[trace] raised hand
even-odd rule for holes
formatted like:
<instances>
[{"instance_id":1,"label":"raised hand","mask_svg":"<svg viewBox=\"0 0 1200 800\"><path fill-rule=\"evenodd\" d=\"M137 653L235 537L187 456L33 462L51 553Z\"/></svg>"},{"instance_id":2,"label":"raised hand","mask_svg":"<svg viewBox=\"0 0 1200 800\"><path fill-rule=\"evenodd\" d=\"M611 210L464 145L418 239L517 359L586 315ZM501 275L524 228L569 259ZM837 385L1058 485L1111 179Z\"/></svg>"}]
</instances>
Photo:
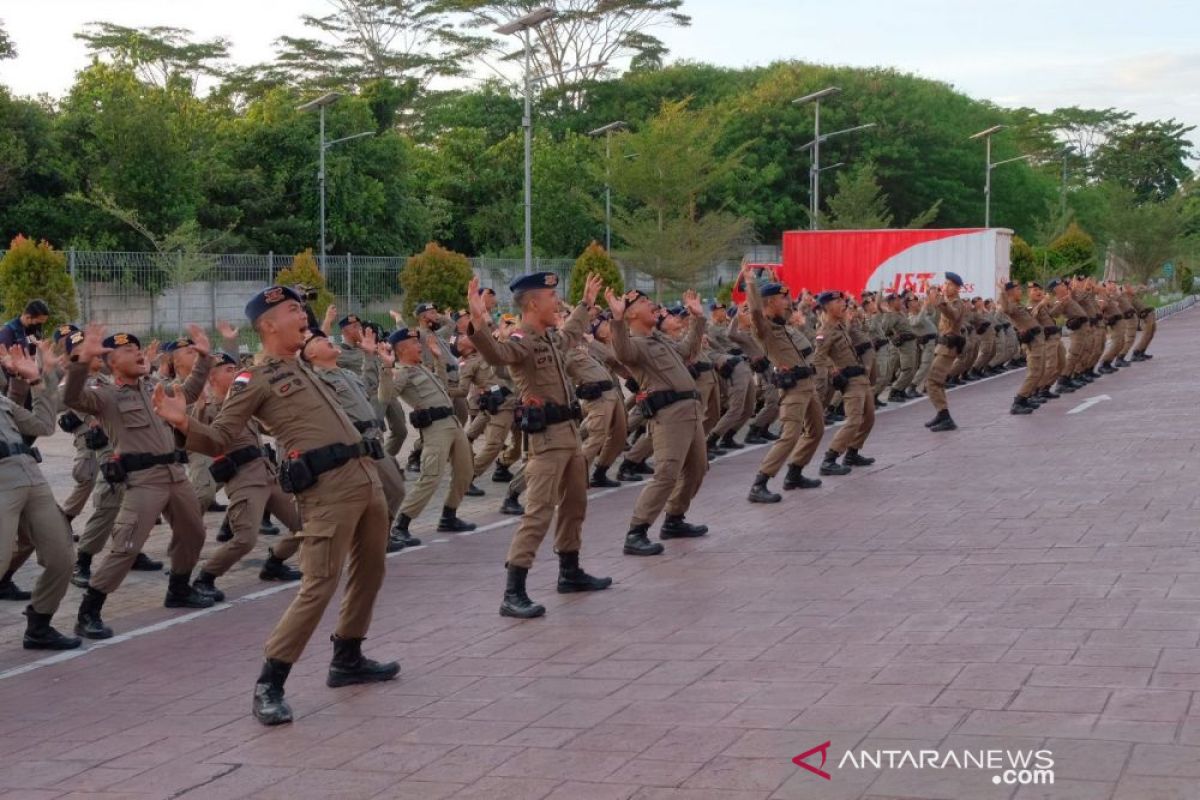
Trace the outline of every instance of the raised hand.
<instances>
[{"instance_id":1,"label":"raised hand","mask_svg":"<svg viewBox=\"0 0 1200 800\"><path fill-rule=\"evenodd\" d=\"M153 365L159 354L160 343L158 339L153 339L145 350L144 353L147 363Z\"/></svg>"},{"instance_id":2,"label":"raised hand","mask_svg":"<svg viewBox=\"0 0 1200 800\"><path fill-rule=\"evenodd\" d=\"M614 321L618 321L623 319L627 304L623 296L616 295L611 288L606 288L605 293L606 301Z\"/></svg>"},{"instance_id":3,"label":"raised hand","mask_svg":"<svg viewBox=\"0 0 1200 800\"><path fill-rule=\"evenodd\" d=\"M378 343L376 335L373 329L367 328L364 332L359 344L359 348L369 353L376 352Z\"/></svg>"},{"instance_id":4,"label":"raised hand","mask_svg":"<svg viewBox=\"0 0 1200 800\"><path fill-rule=\"evenodd\" d=\"M336 321L338 312L336 307L332 302L326 309L322 323L321 329L328 334L332 329Z\"/></svg>"},{"instance_id":5,"label":"raised hand","mask_svg":"<svg viewBox=\"0 0 1200 800\"><path fill-rule=\"evenodd\" d=\"M483 324L487 317L487 311L484 299L479 293L479 289L480 281L478 275L473 275L469 283L467 290L467 301L473 324L479 326Z\"/></svg>"},{"instance_id":6,"label":"raised hand","mask_svg":"<svg viewBox=\"0 0 1200 800\"><path fill-rule=\"evenodd\" d=\"M583 295L583 301L588 305L594 305L596 299L603 284L601 276L596 273L589 273L586 280Z\"/></svg>"},{"instance_id":7,"label":"raised hand","mask_svg":"<svg viewBox=\"0 0 1200 800\"><path fill-rule=\"evenodd\" d=\"M691 316L703 316L704 312L697 292L692 288L683 293L683 304Z\"/></svg>"},{"instance_id":8,"label":"raised hand","mask_svg":"<svg viewBox=\"0 0 1200 800\"><path fill-rule=\"evenodd\" d=\"M48 376L55 372L62 362L62 357L54 351L51 341L47 340L43 340L37 343L37 348L41 358L41 366L43 375Z\"/></svg>"},{"instance_id":9,"label":"raised hand","mask_svg":"<svg viewBox=\"0 0 1200 800\"><path fill-rule=\"evenodd\" d=\"M73 353L78 355L78 360L85 363L96 357L100 356L112 349L104 347L103 342L106 332L106 327L98 323L90 323L86 326L84 341L74 349Z\"/></svg>"},{"instance_id":10,"label":"raised hand","mask_svg":"<svg viewBox=\"0 0 1200 800\"><path fill-rule=\"evenodd\" d=\"M194 348L202 358L211 354L211 344L208 336L205 330L197 324L188 324L187 329Z\"/></svg>"},{"instance_id":11,"label":"raised hand","mask_svg":"<svg viewBox=\"0 0 1200 800\"><path fill-rule=\"evenodd\" d=\"M30 357L22 344L9 346L6 367L16 375L26 381L34 381L38 378L39 372L36 361Z\"/></svg>"},{"instance_id":12,"label":"raised hand","mask_svg":"<svg viewBox=\"0 0 1200 800\"><path fill-rule=\"evenodd\" d=\"M225 339L232 339L237 337L239 329L227 321L221 320L216 323L216 329L221 336Z\"/></svg>"},{"instance_id":13,"label":"raised hand","mask_svg":"<svg viewBox=\"0 0 1200 800\"><path fill-rule=\"evenodd\" d=\"M181 430L186 430L188 417L186 400L182 392L168 392L165 383L159 383L155 385L152 400L153 407L157 415L173 426Z\"/></svg>"},{"instance_id":14,"label":"raised hand","mask_svg":"<svg viewBox=\"0 0 1200 800\"><path fill-rule=\"evenodd\" d=\"M391 345L384 343L379 343L376 347L376 353L385 368L391 368L395 362L395 352Z\"/></svg>"}]
</instances>

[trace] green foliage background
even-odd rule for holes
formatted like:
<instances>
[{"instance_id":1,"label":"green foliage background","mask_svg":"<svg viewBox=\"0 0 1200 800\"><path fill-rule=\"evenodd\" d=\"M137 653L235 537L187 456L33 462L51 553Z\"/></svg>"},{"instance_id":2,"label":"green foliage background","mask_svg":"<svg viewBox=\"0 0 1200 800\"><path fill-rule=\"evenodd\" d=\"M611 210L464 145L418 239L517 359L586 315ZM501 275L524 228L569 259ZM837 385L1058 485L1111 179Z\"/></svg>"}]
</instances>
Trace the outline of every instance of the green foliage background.
<instances>
[{"instance_id":1,"label":"green foliage background","mask_svg":"<svg viewBox=\"0 0 1200 800\"><path fill-rule=\"evenodd\" d=\"M29 301L36 298L45 300L51 311L46 329L51 330L58 325L68 322L78 322L78 311L75 287L67 269L66 256L45 241L37 242L18 235L11 243L0 264L0 286L2 290L3 317L5 321L20 315Z\"/></svg>"}]
</instances>

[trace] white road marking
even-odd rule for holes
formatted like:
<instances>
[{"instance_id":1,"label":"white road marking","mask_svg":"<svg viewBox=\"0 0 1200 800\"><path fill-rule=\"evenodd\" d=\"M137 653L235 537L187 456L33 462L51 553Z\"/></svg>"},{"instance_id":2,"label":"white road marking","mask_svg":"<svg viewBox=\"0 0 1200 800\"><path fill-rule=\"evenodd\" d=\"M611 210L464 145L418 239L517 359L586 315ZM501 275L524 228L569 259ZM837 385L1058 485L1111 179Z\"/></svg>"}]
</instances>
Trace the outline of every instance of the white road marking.
<instances>
[{"instance_id":1,"label":"white road marking","mask_svg":"<svg viewBox=\"0 0 1200 800\"><path fill-rule=\"evenodd\" d=\"M1069 414L1074 414L1082 412L1095 405L1101 402L1113 399L1107 395L1100 395L1088 399L1084 401L1077 406L1066 413Z\"/></svg>"}]
</instances>

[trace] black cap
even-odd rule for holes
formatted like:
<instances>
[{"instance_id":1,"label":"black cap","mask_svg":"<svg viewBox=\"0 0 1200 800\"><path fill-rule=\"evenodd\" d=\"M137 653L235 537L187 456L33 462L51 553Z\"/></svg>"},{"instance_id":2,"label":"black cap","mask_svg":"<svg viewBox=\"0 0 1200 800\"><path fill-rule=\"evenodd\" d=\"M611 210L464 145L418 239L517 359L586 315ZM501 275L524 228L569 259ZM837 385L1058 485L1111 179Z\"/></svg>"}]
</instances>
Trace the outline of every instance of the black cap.
<instances>
[{"instance_id":1,"label":"black cap","mask_svg":"<svg viewBox=\"0 0 1200 800\"><path fill-rule=\"evenodd\" d=\"M964 286L964 280L956 273L948 271L944 273L945 279L961 288Z\"/></svg>"},{"instance_id":2,"label":"black cap","mask_svg":"<svg viewBox=\"0 0 1200 800\"><path fill-rule=\"evenodd\" d=\"M411 330L405 327L397 329L390 334L388 338L388 343L393 346L401 342L411 339L419 339L419 333L415 330Z\"/></svg>"},{"instance_id":3,"label":"black cap","mask_svg":"<svg viewBox=\"0 0 1200 800\"><path fill-rule=\"evenodd\" d=\"M116 333L104 339L102 343L103 347L111 349L127 345L132 344L140 348L141 344L139 339L135 335L127 333Z\"/></svg>"},{"instance_id":4,"label":"black cap","mask_svg":"<svg viewBox=\"0 0 1200 800\"><path fill-rule=\"evenodd\" d=\"M248 320L253 323L264 313L273 307L288 300L293 300L301 304L305 301L298 292L290 287L284 286L271 286L256 294L245 306L244 313Z\"/></svg>"},{"instance_id":5,"label":"black cap","mask_svg":"<svg viewBox=\"0 0 1200 800\"><path fill-rule=\"evenodd\" d=\"M343 329L353 324L357 323L361 324L362 320L355 314L348 314L341 319L338 323L339 329Z\"/></svg>"},{"instance_id":6,"label":"black cap","mask_svg":"<svg viewBox=\"0 0 1200 800\"><path fill-rule=\"evenodd\" d=\"M538 272L518 277L509 284L510 291L514 293L536 289L551 288L557 288L559 282L559 278L557 274L553 272Z\"/></svg>"},{"instance_id":7,"label":"black cap","mask_svg":"<svg viewBox=\"0 0 1200 800\"><path fill-rule=\"evenodd\" d=\"M65 337L68 337L72 334L80 330L77 326L68 323L57 327L53 335L53 341L56 343Z\"/></svg>"}]
</instances>

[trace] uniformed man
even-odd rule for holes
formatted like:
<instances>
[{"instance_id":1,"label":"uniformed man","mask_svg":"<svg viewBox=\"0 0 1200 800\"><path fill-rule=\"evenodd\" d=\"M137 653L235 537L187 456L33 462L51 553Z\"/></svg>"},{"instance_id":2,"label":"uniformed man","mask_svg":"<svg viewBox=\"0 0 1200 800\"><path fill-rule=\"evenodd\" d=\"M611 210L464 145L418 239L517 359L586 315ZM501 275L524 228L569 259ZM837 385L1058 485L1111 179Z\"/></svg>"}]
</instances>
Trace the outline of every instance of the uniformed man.
<instances>
[{"instance_id":1,"label":"uniformed man","mask_svg":"<svg viewBox=\"0 0 1200 800\"><path fill-rule=\"evenodd\" d=\"M4 370L20 379L22 385L16 390L31 393L32 412L6 396L0 396L0 573L7 572L21 524L26 523L25 532L43 568L24 613L28 621L22 642L25 649L65 650L77 648L81 643L79 638L64 636L49 624L69 586L72 547L70 528L38 466L40 457L26 439L51 435L54 429L54 413L57 401L57 368L60 359L45 345L40 346L42 365L40 369L23 344L19 343L0 350Z\"/></svg>"},{"instance_id":2,"label":"uniformed man","mask_svg":"<svg viewBox=\"0 0 1200 800\"><path fill-rule=\"evenodd\" d=\"M967 344L962 330L968 307L966 301L958 296L964 281L955 273L948 271L945 275L946 282L943 287L930 286L926 300L926 309L938 313L938 335L934 358L926 380L927 394L937 413L925 426L936 432L955 430L957 426L949 413L946 395L947 379L956 360Z\"/></svg>"},{"instance_id":3,"label":"uniformed man","mask_svg":"<svg viewBox=\"0 0 1200 800\"><path fill-rule=\"evenodd\" d=\"M1132 363L1125 358L1131 351L1136 338L1138 323L1137 310L1132 301L1134 290L1132 285L1123 285L1119 283L1115 283L1116 298L1123 317L1124 338L1117 356L1114 360L1114 365L1122 367L1132 366Z\"/></svg>"},{"instance_id":4,"label":"uniformed man","mask_svg":"<svg viewBox=\"0 0 1200 800\"><path fill-rule=\"evenodd\" d=\"M744 349L730 338L731 320L728 310L724 304L713 303L711 323L707 330L708 339L715 349L725 357L718 369L718 374L724 383L727 402L724 412L713 429L719 447L727 451L741 449L745 446L736 440L735 434L753 418L756 393L754 375Z\"/></svg>"},{"instance_id":5,"label":"uniformed man","mask_svg":"<svg viewBox=\"0 0 1200 800\"><path fill-rule=\"evenodd\" d=\"M1081 332L1089 323L1085 310L1074 298L1067 282L1059 279L1052 279L1047 286L1054 299L1048 313L1056 320L1060 318L1064 319L1064 326L1071 332L1064 362L1061 366L1056 389L1060 393L1071 393L1087 384L1076 379L1079 369L1080 357L1086 344L1086 332Z\"/></svg>"},{"instance_id":6,"label":"uniformed man","mask_svg":"<svg viewBox=\"0 0 1200 800\"><path fill-rule=\"evenodd\" d=\"M224 575L255 547L264 515L268 511L279 519L293 534L301 530L302 525L294 498L284 492L278 484L276 472L255 423L251 421L231 444L229 450L212 461L213 479L223 485L230 501L227 518L232 534L231 540L222 544L203 564L192 586L220 602L225 594L215 586L216 579ZM215 419L239 371L237 360L226 351L215 355L208 380L214 399L206 405L204 415L196 417L206 423ZM284 562L299 549L299 540L292 535L279 539L270 549L258 576L265 581L292 581L301 579L301 573Z\"/></svg>"},{"instance_id":7,"label":"uniformed man","mask_svg":"<svg viewBox=\"0 0 1200 800\"><path fill-rule=\"evenodd\" d=\"M665 509L666 516L659 536L664 539L706 536L708 527L685 522L685 515L707 472L706 447L699 390L686 364L700 353L706 322L696 291L690 290L683 295L690 322L687 337L677 342L657 329L654 305L645 294L635 290L618 297L609 290L606 295L612 315L613 348L618 359L631 372L639 386L637 403L648 420L648 435L653 437L654 474L636 502L623 550L627 555L657 555L663 552L662 544L648 541L648 529Z\"/></svg>"},{"instance_id":8,"label":"uniformed man","mask_svg":"<svg viewBox=\"0 0 1200 800\"><path fill-rule=\"evenodd\" d=\"M1042 328L1043 346L1043 363L1041 373L1037 380L1036 398L1042 400L1057 399L1060 395L1052 391L1051 387L1055 384L1062 369L1060 361L1065 362L1065 349L1062 343L1061 331L1051 310L1054 303L1053 296L1047 293L1039 283L1033 281L1030 285L1030 300L1032 311L1038 326Z\"/></svg>"},{"instance_id":9,"label":"uniformed man","mask_svg":"<svg viewBox=\"0 0 1200 800\"><path fill-rule=\"evenodd\" d=\"M394 541L409 537L409 525L424 509L436 491L447 462L451 469L450 484L437 528L438 532L466 532L474 530L476 526L459 518L456 512L473 476L473 459L470 444L455 411L446 385L441 361L435 350L437 337L432 333L402 328L390 334L388 341L393 350L395 367L380 383L381 398L387 402L398 395L411 409L408 422L419 432L422 441L420 477L404 499L392 535ZM389 360L385 353L384 364Z\"/></svg>"},{"instance_id":10,"label":"uniformed man","mask_svg":"<svg viewBox=\"0 0 1200 800\"><path fill-rule=\"evenodd\" d=\"M1140 321L1141 327L1141 334L1133 350L1132 361L1144 361L1154 357L1146 352L1146 351L1153 338L1156 331L1156 312L1155 308L1146 304L1135 291L1131 298L1137 317Z\"/></svg>"},{"instance_id":11,"label":"uniformed man","mask_svg":"<svg viewBox=\"0 0 1200 800\"><path fill-rule=\"evenodd\" d=\"M22 313L8 322L0 328L0 346L8 348L14 345L22 345L31 356L34 352L33 345L40 339L43 327L49 319L50 310L46 302L40 299L32 299L26 305Z\"/></svg>"},{"instance_id":12,"label":"uniformed man","mask_svg":"<svg viewBox=\"0 0 1200 800\"><path fill-rule=\"evenodd\" d=\"M297 356L309 335L309 321L301 296L288 287L273 286L256 295L246 306L246 315L262 340L262 363L238 373L215 421L208 426L188 416L183 398L155 389L155 411L186 437L186 448L219 455L227 452L254 417L273 433L288 459L281 465L284 487L296 496L303 522L299 560L303 575L301 588L266 643L266 659L254 689L252 710L257 719L268 726L292 721L292 712L284 697L284 684L338 586L343 566L349 559L349 577L333 639L334 651L326 684L332 687L393 679L401 669L396 662L378 663L363 656L360 648L370 624L375 597L383 579L388 525L386 505L372 453L332 392Z\"/></svg>"},{"instance_id":13,"label":"uniformed man","mask_svg":"<svg viewBox=\"0 0 1200 800\"><path fill-rule=\"evenodd\" d=\"M113 636L113 630L103 622L101 612L107 596L119 587L134 563L160 513L171 526L169 586L164 603L167 608L206 608L215 601L190 585L192 571L198 561L206 534L197 497L183 467L187 460L186 452L177 448L173 431L153 412L151 384L147 377L148 363L136 336L124 332L104 337L104 326L92 324L87 329L83 341L73 347L66 373L63 401L68 408L98 417L113 442L115 457L106 466L105 480L125 483L125 490L111 536L109 550L93 572L79 608L76 633L87 638L104 639ZM195 403L205 388L210 359L201 358L185 382L173 388L177 402ZM103 354L113 377L113 385L88 384L92 359ZM197 326L190 326L192 345L199 354L207 356L209 345L206 334Z\"/></svg>"},{"instance_id":14,"label":"uniformed man","mask_svg":"<svg viewBox=\"0 0 1200 800\"><path fill-rule=\"evenodd\" d=\"M526 588L528 571L557 511L554 548L559 557L558 593L601 591L611 586L611 578L596 578L579 567L583 521L586 515L588 474L579 439L578 421L581 415L562 354L582 343L591 308L602 284L599 276L589 273L580 302L557 333L553 329L559 318L558 277L551 271L525 275L510 284L514 304L521 312L520 334L501 341L493 336L491 320L475 275L469 284L467 296L471 318L470 338L484 359L490 364L508 368L516 386L519 401L517 423L527 440L525 471L528 489L525 511L511 542L506 561L506 588L499 612L503 617L532 618L545 614L545 607L530 600Z\"/></svg>"},{"instance_id":15,"label":"uniformed man","mask_svg":"<svg viewBox=\"0 0 1200 800\"><path fill-rule=\"evenodd\" d=\"M815 351L813 344L799 330L789 323L791 309L786 287L773 281L759 288L753 272L744 268L739 278L744 280L754 335L773 366L771 377L780 391L782 428L780 438L772 444L762 461L748 497L753 503L776 503L783 498L769 490L768 483L787 462L788 469L783 486L785 490L817 488L822 484L820 480L805 477L802 472L819 446L824 431L823 410L815 394L814 373L809 361Z\"/></svg>"},{"instance_id":16,"label":"uniformed man","mask_svg":"<svg viewBox=\"0 0 1200 800\"><path fill-rule=\"evenodd\" d=\"M926 392L926 380L935 355L937 332L936 313L927 307L922 299L914 294L905 298L905 309L910 327L916 338L915 343L919 349L918 363L910 387L906 392L906 397L915 398Z\"/></svg>"},{"instance_id":17,"label":"uniformed man","mask_svg":"<svg viewBox=\"0 0 1200 800\"><path fill-rule=\"evenodd\" d=\"M593 488L610 488L621 483L608 479L608 471L624 449L628 433L627 418L620 386L621 377L628 374L608 343L611 339L611 318L606 314L594 318L590 324L591 335L584 344L590 357L605 369L611 387L604 390L599 398L582 402L585 418L583 426L587 434L583 450L585 459L593 465L589 485Z\"/></svg>"},{"instance_id":18,"label":"uniformed man","mask_svg":"<svg viewBox=\"0 0 1200 800\"><path fill-rule=\"evenodd\" d=\"M884 310L880 323L883 335L888 339L892 356L889 381L885 382L885 388L889 388L888 401L899 403L910 399L909 391L912 387L918 364L918 351L917 336L914 332L905 312L905 295L887 294L884 299Z\"/></svg>"},{"instance_id":19,"label":"uniformed man","mask_svg":"<svg viewBox=\"0 0 1200 800\"><path fill-rule=\"evenodd\" d=\"M1000 308L1013 324L1021 344L1026 348L1027 366L1026 376L1013 401L1009 413L1015 415L1027 415L1033 412L1038 406L1037 402L1031 399L1036 392L1042 377L1045 349L1045 342L1042 329L1033 313L1021 303L1021 285L1010 281L997 287ZM1030 287L1036 286L1036 282L1031 282Z\"/></svg>"},{"instance_id":20,"label":"uniformed man","mask_svg":"<svg viewBox=\"0 0 1200 800\"><path fill-rule=\"evenodd\" d=\"M586 336L581 342L563 352L565 369L574 386L575 395L580 402L583 419L581 426L583 441L582 451L589 476L589 487L594 488L619 488L620 483L608 477L607 470L624 444L625 417L616 382L608 367L594 355ZM596 461L603 449L607 464ZM567 317L560 313L560 330ZM621 433L619 441L615 441L614 431ZM597 322L609 324L598 317ZM589 321L589 331L594 325Z\"/></svg>"},{"instance_id":21,"label":"uniformed man","mask_svg":"<svg viewBox=\"0 0 1200 800\"><path fill-rule=\"evenodd\" d=\"M821 475L845 475L850 467L872 465L876 460L861 455L860 451L873 428L875 417L872 389L862 357L871 343L865 340L856 344L845 322L845 302L839 292L824 292L817 299L824 312L824 321L816 336L816 352L825 356L831 365L830 381L842 395L846 419L831 441L820 469ZM845 457L839 466L838 459L844 453Z\"/></svg>"},{"instance_id":22,"label":"uniformed man","mask_svg":"<svg viewBox=\"0 0 1200 800\"><path fill-rule=\"evenodd\" d=\"M186 337L180 337L165 344L161 349L164 356L161 377L180 385L187 380L200 356L191 339ZM209 511L218 512L227 510L225 505L218 502L216 498L219 487L209 471L212 461L209 457L203 454L197 454L188 460L186 467L187 475L195 491L202 513ZM193 406L192 413L198 413L206 403L206 396L202 393Z\"/></svg>"}]
</instances>

